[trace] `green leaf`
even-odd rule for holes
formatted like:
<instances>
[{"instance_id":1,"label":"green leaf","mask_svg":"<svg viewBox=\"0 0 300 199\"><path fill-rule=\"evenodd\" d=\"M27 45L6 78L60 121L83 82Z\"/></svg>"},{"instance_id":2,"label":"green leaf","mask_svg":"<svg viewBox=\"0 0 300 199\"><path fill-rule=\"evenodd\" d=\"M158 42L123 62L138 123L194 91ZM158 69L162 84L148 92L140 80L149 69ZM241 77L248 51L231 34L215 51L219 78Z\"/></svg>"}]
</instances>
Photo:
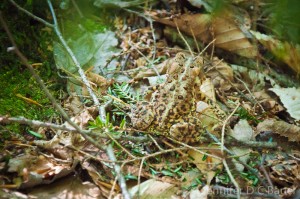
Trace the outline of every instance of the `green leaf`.
<instances>
[{"instance_id":1,"label":"green leaf","mask_svg":"<svg viewBox=\"0 0 300 199\"><path fill-rule=\"evenodd\" d=\"M34 136L41 139L44 137L42 135L36 132L29 130L28 131L29 133Z\"/></svg>"},{"instance_id":2,"label":"green leaf","mask_svg":"<svg viewBox=\"0 0 300 199\"><path fill-rule=\"evenodd\" d=\"M88 63L92 58L93 57L96 50L96 46L92 34L87 32L81 37L75 41L70 44L70 46L72 50L80 64L82 66Z\"/></svg>"},{"instance_id":3,"label":"green leaf","mask_svg":"<svg viewBox=\"0 0 300 199\"><path fill-rule=\"evenodd\" d=\"M120 124L120 128L123 129L125 126L126 122L125 118L123 118Z\"/></svg>"},{"instance_id":4,"label":"green leaf","mask_svg":"<svg viewBox=\"0 0 300 199\"><path fill-rule=\"evenodd\" d=\"M169 176L173 177L174 175L171 171L167 170L162 170L161 173L167 176Z\"/></svg>"},{"instance_id":5,"label":"green leaf","mask_svg":"<svg viewBox=\"0 0 300 199\"><path fill-rule=\"evenodd\" d=\"M157 171L150 167L149 169L152 175L157 175L159 173Z\"/></svg>"},{"instance_id":6,"label":"green leaf","mask_svg":"<svg viewBox=\"0 0 300 199\"><path fill-rule=\"evenodd\" d=\"M124 176L126 180L137 180L137 176L135 176L129 173L130 174L128 174Z\"/></svg>"},{"instance_id":7,"label":"green leaf","mask_svg":"<svg viewBox=\"0 0 300 199\"><path fill-rule=\"evenodd\" d=\"M181 170L182 166L178 167L178 168L174 170L174 173L176 173Z\"/></svg>"},{"instance_id":8,"label":"green leaf","mask_svg":"<svg viewBox=\"0 0 300 199\"><path fill-rule=\"evenodd\" d=\"M93 39L95 44L97 44L95 53L94 54L93 58L89 64L94 66L94 71L95 73L99 73L102 69L102 67L106 65L108 60L109 60L115 55L121 51L117 47L118 43L118 39L116 37L115 33L111 31L106 31L106 32L93 35ZM116 69L118 62L113 60L108 64L107 69L111 71Z\"/></svg>"},{"instance_id":9,"label":"green leaf","mask_svg":"<svg viewBox=\"0 0 300 199\"><path fill-rule=\"evenodd\" d=\"M75 73L77 70L77 69L74 65L69 55L61 44L57 42L54 42L53 47L54 58L56 65L57 68L60 69L65 70L71 73Z\"/></svg>"}]
</instances>

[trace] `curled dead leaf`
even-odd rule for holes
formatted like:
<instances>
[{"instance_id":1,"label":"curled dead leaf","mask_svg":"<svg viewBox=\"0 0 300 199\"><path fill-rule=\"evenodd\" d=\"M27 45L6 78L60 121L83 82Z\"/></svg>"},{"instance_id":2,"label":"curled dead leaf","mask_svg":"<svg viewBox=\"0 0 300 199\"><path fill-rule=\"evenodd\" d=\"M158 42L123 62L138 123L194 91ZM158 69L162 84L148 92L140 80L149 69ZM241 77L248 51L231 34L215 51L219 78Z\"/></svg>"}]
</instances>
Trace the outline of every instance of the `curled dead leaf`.
<instances>
[{"instance_id":1,"label":"curled dead leaf","mask_svg":"<svg viewBox=\"0 0 300 199\"><path fill-rule=\"evenodd\" d=\"M286 123L286 122L273 119L268 119L258 124L257 129L258 132L269 131L271 131L282 136L287 137L289 141L296 142L300 142L300 127L292 124Z\"/></svg>"},{"instance_id":2,"label":"curled dead leaf","mask_svg":"<svg viewBox=\"0 0 300 199\"><path fill-rule=\"evenodd\" d=\"M179 17L175 18L161 18L155 15L152 15L152 18L156 21L172 27L178 27L180 31L181 31L202 41L208 43L214 39L215 39L215 46L223 49L237 54L245 57L252 58L257 55L257 51L255 46L251 44L249 40L244 33L235 22L233 17L227 14L225 14L219 17L213 17L209 14L184 14Z\"/></svg>"}]
</instances>

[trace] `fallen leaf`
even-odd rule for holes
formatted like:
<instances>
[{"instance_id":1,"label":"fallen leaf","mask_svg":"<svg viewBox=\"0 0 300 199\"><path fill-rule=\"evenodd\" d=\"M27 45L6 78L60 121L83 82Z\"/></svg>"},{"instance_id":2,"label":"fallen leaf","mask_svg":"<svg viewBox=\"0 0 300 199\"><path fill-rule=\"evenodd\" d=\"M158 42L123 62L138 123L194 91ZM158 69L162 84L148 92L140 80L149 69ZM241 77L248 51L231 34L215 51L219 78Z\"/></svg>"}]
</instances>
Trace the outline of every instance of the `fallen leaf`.
<instances>
[{"instance_id":1,"label":"fallen leaf","mask_svg":"<svg viewBox=\"0 0 300 199\"><path fill-rule=\"evenodd\" d=\"M269 165L270 169L269 174L272 181L282 186L292 188L299 188L300 180L300 165L298 160L296 159L292 159L284 154L282 153L278 153L276 154L270 155L266 157L267 165ZM292 155L294 157L299 157L299 151L290 151L288 155Z\"/></svg>"},{"instance_id":2,"label":"fallen leaf","mask_svg":"<svg viewBox=\"0 0 300 199\"><path fill-rule=\"evenodd\" d=\"M209 185L205 185L201 190L196 189L191 191L190 194L190 199L207 199L210 192L211 191Z\"/></svg>"},{"instance_id":3,"label":"fallen leaf","mask_svg":"<svg viewBox=\"0 0 300 199\"><path fill-rule=\"evenodd\" d=\"M222 17L213 17L209 14L184 14L179 17L167 18L160 18L154 14L152 14L152 18L156 21L175 28L178 27L180 31L181 31L191 36L195 36L196 38L201 40L206 43L208 43L214 39L216 39L214 43L216 47L218 47L245 57L252 58L256 56L257 52L256 47L252 45L246 36L243 32L235 23L233 17L228 14L223 14Z\"/></svg>"},{"instance_id":4,"label":"fallen leaf","mask_svg":"<svg viewBox=\"0 0 300 199\"><path fill-rule=\"evenodd\" d=\"M292 124L286 123L286 122L273 119L268 119L258 124L257 129L258 132L271 131L282 136L287 137L289 141L296 142L300 142L300 127Z\"/></svg>"},{"instance_id":5,"label":"fallen leaf","mask_svg":"<svg viewBox=\"0 0 300 199\"><path fill-rule=\"evenodd\" d=\"M70 176L68 177L60 180L52 184L46 186L42 186L29 191L28 194L33 197L40 198L63 198L84 199L88 199L101 198L102 194L98 187L92 183L87 181L88 182L82 182L79 178L79 177Z\"/></svg>"},{"instance_id":6,"label":"fallen leaf","mask_svg":"<svg viewBox=\"0 0 300 199\"><path fill-rule=\"evenodd\" d=\"M283 106L272 97L264 90L260 90L262 91L254 92L253 95L257 101L261 104L265 111L268 111L268 113L275 114L279 113L281 111L285 110Z\"/></svg>"},{"instance_id":7,"label":"fallen leaf","mask_svg":"<svg viewBox=\"0 0 300 199\"><path fill-rule=\"evenodd\" d=\"M250 31L262 45L263 45L269 50L279 59L286 63L289 67L299 74L300 72L300 48L299 44L294 45L290 43L283 41L278 40L270 36L260 33L261 32Z\"/></svg>"},{"instance_id":8,"label":"fallen leaf","mask_svg":"<svg viewBox=\"0 0 300 199\"><path fill-rule=\"evenodd\" d=\"M214 86L224 91L230 90L230 89L232 86L229 81L233 82L234 80L233 75L233 71L231 67L225 62L216 57L214 57L211 65L213 66L206 72L206 76L210 78L211 79Z\"/></svg>"},{"instance_id":9,"label":"fallen leaf","mask_svg":"<svg viewBox=\"0 0 300 199\"><path fill-rule=\"evenodd\" d=\"M234 127L233 131L229 134L237 140L245 142L250 141L254 139L254 133L251 127L247 121L248 120L240 120ZM231 147L231 149L235 154L235 155L239 156L239 160L246 164L250 157L249 153L252 151L248 148L240 147ZM236 161L237 160L233 159L233 162L238 170L242 172L244 170L244 166Z\"/></svg>"},{"instance_id":10,"label":"fallen leaf","mask_svg":"<svg viewBox=\"0 0 300 199\"><path fill-rule=\"evenodd\" d=\"M206 176L207 184L209 185L211 181L215 175L217 171L217 170L221 170L223 168L222 161L222 160L209 156L206 157L206 160L204 160L204 157L207 156L203 154L193 150L189 150L188 153L194 160L192 161L197 167L200 171L200 172ZM208 150L202 150L202 151L216 156L221 157L221 153L219 147L214 147L202 144L201 147L203 147L212 148Z\"/></svg>"},{"instance_id":11,"label":"fallen leaf","mask_svg":"<svg viewBox=\"0 0 300 199\"><path fill-rule=\"evenodd\" d=\"M287 109L287 111L291 116L292 117L297 120L300 120L300 88L296 89L297 88L272 88L268 90L274 91L273 92L277 95L278 95L285 108Z\"/></svg>"},{"instance_id":12,"label":"fallen leaf","mask_svg":"<svg viewBox=\"0 0 300 199\"><path fill-rule=\"evenodd\" d=\"M59 162L52 158L41 155L34 154L35 152L30 153L32 154L27 154L10 159L8 165L8 172L17 172L19 181L22 176L22 180L20 183L20 188L27 188L42 184L48 184L54 181L59 178L63 177L73 172L78 162L67 161L63 161Z\"/></svg>"},{"instance_id":13,"label":"fallen leaf","mask_svg":"<svg viewBox=\"0 0 300 199\"><path fill-rule=\"evenodd\" d=\"M231 136L240 141L242 141L246 142L254 139L254 135L253 131L251 127L247 121L248 120L240 120L234 127L233 131L230 134Z\"/></svg>"},{"instance_id":14,"label":"fallen leaf","mask_svg":"<svg viewBox=\"0 0 300 199\"><path fill-rule=\"evenodd\" d=\"M157 198L179 198L177 199L181 198L175 195L175 194L179 189L172 184L165 182L157 181L153 179L150 179L140 184L139 186L137 185L131 188L129 191L132 196L136 196L137 197L138 192L140 189L140 194L139 198L143 199Z\"/></svg>"}]
</instances>

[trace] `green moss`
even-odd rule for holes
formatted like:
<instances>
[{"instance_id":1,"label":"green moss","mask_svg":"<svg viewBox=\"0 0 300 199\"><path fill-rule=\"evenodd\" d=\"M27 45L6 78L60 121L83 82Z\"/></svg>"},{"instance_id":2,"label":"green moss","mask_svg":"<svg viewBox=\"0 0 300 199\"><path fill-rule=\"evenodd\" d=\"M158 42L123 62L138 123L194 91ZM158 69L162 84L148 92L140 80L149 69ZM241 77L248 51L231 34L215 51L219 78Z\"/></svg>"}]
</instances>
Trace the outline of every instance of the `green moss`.
<instances>
[{"instance_id":1,"label":"green moss","mask_svg":"<svg viewBox=\"0 0 300 199\"><path fill-rule=\"evenodd\" d=\"M4 66L0 68L0 86L1 90L0 95L0 115L8 115L14 117L21 116L25 117L29 119L42 120L46 120L57 115L49 100L32 77L29 71L20 66L11 68L8 66ZM17 94L35 101L43 106L42 107L29 102L17 96ZM17 130L15 125L11 125L13 130ZM44 69L41 69L43 74Z\"/></svg>"}]
</instances>

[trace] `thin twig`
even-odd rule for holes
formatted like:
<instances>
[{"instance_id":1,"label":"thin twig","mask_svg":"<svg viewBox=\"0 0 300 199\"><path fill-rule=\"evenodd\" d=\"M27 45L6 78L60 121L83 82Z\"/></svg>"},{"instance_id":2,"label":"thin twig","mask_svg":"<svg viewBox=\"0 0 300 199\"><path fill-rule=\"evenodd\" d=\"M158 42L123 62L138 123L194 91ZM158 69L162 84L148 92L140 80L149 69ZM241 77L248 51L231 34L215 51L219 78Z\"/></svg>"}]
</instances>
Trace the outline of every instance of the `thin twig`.
<instances>
[{"instance_id":1,"label":"thin twig","mask_svg":"<svg viewBox=\"0 0 300 199\"><path fill-rule=\"evenodd\" d=\"M256 176L259 181L259 183L260 181L267 190L268 188L268 186L260 176L257 171L258 170L256 170L247 164L242 161L238 158L235 158L236 162L237 161L246 168L253 174ZM217 143L217 144L221 145L221 143L217 137L213 136L207 131L207 133L211 139ZM231 155L231 157L236 157L236 154L229 150L224 146L224 148L229 155Z\"/></svg>"},{"instance_id":2,"label":"thin twig","mask_svg":"<svg viewBox=\"0 0 300 199\"><path fill-rule=\"evenodd\" d=\"M65 124L59 125L52 123L39 121L37 120L32 120L22 117L15 117L1 116L0 114L0 123L6 124L13 123L25 124L34 127L44 127L59 130L71 132L77 132L76 128L66 126ZM126 135L126 136L111 135L114 139L119 140L126 140L136 142L142 142L144 143L151 140L147 137L139 137ZM90 130L82 130L82 132L90 136L98 138L104 138L108 139L109 137L105 134L104 133L102 129L92 129Z\"/></svg>"},{"instance_id":3,"label":"thin twig","mask_svg":"<svg viewBox=\"0 0 300 199\"><path fill-rule=\"evenodd\" d=\"M168 139L172 140L174 142L183 146L187 148L195 151L200 153L204 155L208 155L207 156L215 158L219 160L222 160L222 158L218 156L214 155L201 151L195 147L189 145L182 142L180 142L172 138L167 137L169 138Z\"/></svg>"},{"instance_id":4,"label":"thin twig","mask_svg":"<svg viewBox=\"0 0 300 199\"><path fill-rule=\"evenodd\" d=\"M113 136L110 135L108 131L107 133L105 130L106 135L118 146L126 153L132 158L137 158L133 155L124 147L115 139L114 140Z\"/></svg>"},{"instance_id":5,"label":"thin twig","mask_svg":"<svg viewBox=\"0 0 300 199\"><path fill-rule=\"evenodd\" d=\"M238 184L234 178L229 168L225 158L222 160L222 162L228 175L231 180L231 181L234 185L236 189L237 194L237 198L240 199L241 194L240 196L241 191L240 188Z\"/></svg>"},{"instance_id":6,"label":"thin twig","mask_svg":"<svg viewBox=\"0 0 300 199\"><path fill-rule=\"evenodd\" d=\"M221 142L221 151L223 154L224 150L224 145L225 129L226 125L229 120L236 111L240 105L239 101L237 105L235 108L231 113L226 119L223 123L222 129Z\"/></svg>"},{"instance_id":7,"label":"thin twig","mask_svg":"<svg viewBox=\"0 0 300 199\"><path fill-rule=\"evenodd\" d=\"M238 108L240 105L240 103L238 103L236 107L232 112L226 119L223 123L222 129L221 142L221 153L224 154L224 146L225 129L227 123L232 116ZM227 173L229 176L237 191L237 198L240 199L240 195L241 191L238 184L235 180L229 168L225 158L222 161Z\"/></svg>"},{"instance_id":8,"label":"thin twig","mask_svg":"<svg viewBox=\"0 0 300 199\"><path fill-rule=\"evenodd\" d=\"M200 53L200 50L197 39L196 38L193 30L190 25L189 27L192 34L192 36L194 40L197 50L198 53Z\"/></svg>"},{"instance_id":9,"label":"thin twig","mask_svg":"<svg viewBox=\"0 0 300 199\"><path fill-rule=\"evenodd\" d=\"M138 199L140 196L140 182L141 174L143 166L143 164L145 160L145 159L144 157L141 161L138 175L138 184L137 182L138 190Z\"/></svg>"},{"instance_id":10,"label":"thin twig","mask_svg":"<svg viewBox=\"0 0 300 199\"><path fill-rule=\"evenodd\" d=\"M20 6L13 0L9 0L15 7L29 16L38 21L46 25L47 27L54 28L54 25L50 23L35 15L34 15L25 9Z\"/></svg>"},{"instance_id":11,"label":"thin twig","mask_svg":"<svg viewBox=\"0 0 300 199\"><path fill-rule=\"evenodd\" d=\"M252 98L253 100L254 101L258 104L263 112L265 112L264 108L263 107L260 102L257 101L255 97L251 91L248 87L246 83L242 80L236 76L234 77L243 84L245 88L248 92Z\"/></svg>"},{"instance_id":12,"label":"thin twig","mask_svg":"<svg viewBox=\"0 0 300 199\"><path fill-rule=\"evenodd\" d=\"M261 160L261 162L259 168L263 173L266 178L268 183L270 187L268 187L268 191L271 186L272 190L275 190L275 188L273 184L271 179L270 178L269 174L268 173L263 165L264 162L266 157L265 154L263 154ZM274 198L279 199L280 199L279 195L275 194Z\"/></svg>"},{"instance_id":13,"label":"thin twig","mask_svg":"<svg viewBox=\"0 0 300 199\"><path fill-rule=\"evenodd\" d=\"M151 64L151 66L155 72L156 72L157 76L161 76L160 75L157 69L153 64L153 63L155 59L156 51L156 39L154 30L153 25L153 19L152 21L151 17L148 17L143 14L140 13L133 10L128 9L124 9L127 11L135 14L141 17L142 17L149 22L150 26L153 39L154 49L153 47L153 52L152 61L149 60L143 53L138 50L138 48L133 45L131 46L135 48L135 50L147 60L147 62Z\"/></svg>"},{"instance_id":14,"label":"thin twig","mask_svg":"<svg viewBox=\"0 0 300 199\"><path fill-rule=\"evenodd\" d=\"M78 72L91 97L96 107L97 106L99 109L99 113L100 119L104 122L106 119L106 115L101 108L100 103L97 97L93 91L91 86L86 76L84 71L81 67L79 62L73 52L70 48L60 32L56 17L52 4L50 0L47 0L49 6L53 19L54 26L54 30L60 41L70 56L71 58L78 70Z\"/></svg>"},{"instance_id":15,"label":"thin twig","mask_svg":"<svg viewBox=\"0 0 300 199\"><path fill-rule=\"evenodd\" d=\"M125 179L122 174L121 171L121 167L117 164L112 165L114 166L114 170L116 171L116 175L118 179L120 187L121 188L124 199L129 199L131 198L128 192ZM110 160L116 161L116 157L115 157L113 149L111 145L108 146L106 151L108 156Z\"/></svg>"},{"instance_id":16,"label":"thin twig","mask_svg":"<svg viewBox=\"0 0 300 199\"><path fill-rule=\"evenodd\" d=\"M78 131L74 128L69 127L64 124L60 125L55 124L53 123L47 122L43 122L36 120L32 120L22 117L15 117L1 116L0 114L0 123L6 123L6 124L10 123L14 123L25 124L34 127L45 127L54 129L59 130L74 132ZM91 131L85 130L81 130L86 134L90 132Z\"/></svg>"},{"instance_id":17,"label":"thin twig","mask_svg":"<svg viewBox=\"0 0 300 199\"><path fill-rule=\"evenodd\" d=\"M80 17L83 18L84 17L76 2L75 0L72 0L72 4L73 4Z\"/></svg>"},{"instance_id":18,"label":"thin twig","mask_svg":"<svg viewBox=\"0 0 300 199\"><path fill-rule=\"evenodd\" d=\"M214 43L216 39L213 39L210 43L206 45L206 46L199 54L199 55L203 54L210 45L214 44Z\"/></svg>"},{"instance_id":19,"label":"thin twig","mask_svg":"<svg viewBox=\"0 0 300 199\"><path fill-rule=\"evenodd\" d=\"M51 2L50 0L47 0L51 14L52 14L54 24L51 24L44 20L34 15L28 11L18 5L15 1L11 0L9 1L20 10L29 16L44 24L49 27L53 28L56 34L64 47L70 56L74 63L77 68L81 78L94 102L94 103L98 108L99 106L99 114L102 121L105 121L106 114L102 111L104 110L100 108L100 104L98 99L92 90L89 82L86 77L84 72L81 67L80 64L75 56L73 52L69 47L63 37L59 29L56 16Z\"/></svg>"},{"instance_id":20,"label":"thin twig","mask_svg":"<svg viewBox=\"0 0 300 199\"><path fill-rule=\"evenodd\" d=\"M113 196L114 190L116 186L118 178L118 176L115 176L114 182L113 183L109 194L108 199L111 199Z\"/></svg>"},{"instance_id":21,"label":"thin twig","mask_svg":"<svg viewBox=\"0 0 300 199\"><path fill-rule=\"evenodd\" d=\"M180 37L181 37L185 44L189 50L192 57L193 57L194 54L190 46L182 34L179 28L176 20L174 20L176 27Z\"/></svg>"}]
</instances>

